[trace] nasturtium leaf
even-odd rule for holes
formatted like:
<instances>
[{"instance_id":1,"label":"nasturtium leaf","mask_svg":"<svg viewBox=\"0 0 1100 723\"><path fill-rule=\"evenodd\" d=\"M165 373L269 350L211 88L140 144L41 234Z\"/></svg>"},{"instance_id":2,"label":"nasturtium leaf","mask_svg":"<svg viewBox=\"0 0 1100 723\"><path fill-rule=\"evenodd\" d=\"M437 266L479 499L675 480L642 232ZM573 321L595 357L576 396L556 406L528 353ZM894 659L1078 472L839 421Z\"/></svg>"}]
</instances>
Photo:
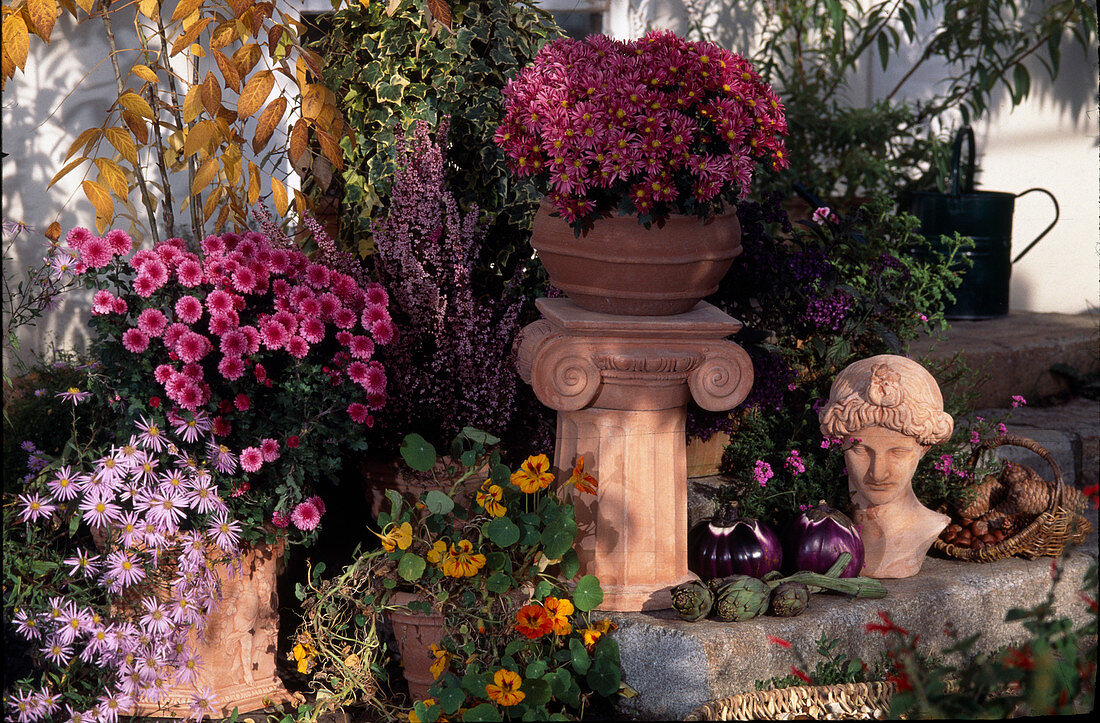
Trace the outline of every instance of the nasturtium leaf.
<instances>
[{"instance_id":1,"label":"nasturtium leaf","mask_svg":"<svg viewBox=\"0 0 1100 723\"><path fill-rule=\"evenodd\" d=\"M582 641L576 638L570 638L569 644L569 648L572 658L572 666L576 673L583 675L588 672L591 665L591 659Z\"/></svg>"},{"instance_id":2,"label":"nasturtium leaf","mask_svg":"<svg viewBox=\"0 0 1100 723\"><path fill-rule=\"evenodd\" d=\"M450 512L454 509L454 502L448 495L439 490L432 490L427 492L425 499L425 505L432 514L444 515Z\"/></svg>"},{"instance_id":3,"label":"nasturtium leaf","mask_svg":"<svg viewBox=\"0 0 1100 723\"><path fill-rule=\"evenodd\" d=\"M502 571L498 571L488 577L485 584L488 591L497 594L503 594L512 588L512 580L510 576Z\"/></svg>"},{"instance_id":4,"label":"nasturtium leaf","mask_svg":"<svg viewBox=\"0 0 1100 723\"><path fill-rule=\"evenodd\" d=\"M548 580L540 580L538 584L535 586L534 597L541 600L548 596L553 590L553 586Z\"/></svg>"},{"instance_id":5,"label":"nasturtium leaf","mask_svg":"<svg viewBox=\"0 0 1100 723\"><path fill-rule=\"evenodd\" d=\"M501 464L493 464L490 469L490 477L494 484L503 485L510 483L511 471L507 465Z\"/></svg>"},{"instance_id":6,"label":"nasturtium leaf","mask_svg":"<svg viewBox=\"0 0 1100 723\"><path fill-rule=\"evenodd\" d=\"M506 517L498 517L489 522L483 527L483 531L488 538L496 545L503 548L508 547L516 543L520 538L520 530L513 522Z\"/></svg>"},{"instance_id":7,"label":"nasturtium leaf","mask_svg":"<svg viewBox=\"0 0 1100 723\"><path fill-rule=\"evenodd\" d=\"M540 537L544 555L551 559L557 559L563 557L566 552L572 548L577 532L577 524L571 520L560 519L557 523L542 530Z\"/></svg>"},{"instance_id":8,"label":"nasturtium leaf","mask_svg":"<svg viewBox=\"0 0 1100 723\"><path fill-rule=\"evenodd\" d=\"M510 656L526 647L526 641L523 639L517 639L507 643L504 653L505 656Z\"/></svg>"},{"instance_id":9,"label":"nasturtium leaf","mask_svg":"<svg viewBox=\"0 0 1100 723\"><path fill-rule=\"evenodd\" d=\"M618 691L621 680L621 673L618 665L608 660L597 658L586 675L586 680L591 688L601 696L610 697Z\"/></svg>"},{"instance_id":10,"label":"nasturtium leaf","mask_svg":"<svg viewBox=\"0 0 1100 723\"><path fill-rule=\"evenodd\" d=\"M436 451L433 445L426 440L419 434L411 433L404 438L399 450L402 457L409 466L415 470L425 472L431 469L436 464Z\"/></svg>"},{"instance_id":11,"label":"nasturtium leaf","mask_svg":"<svg viewBox=\"0 0 1100 723\"><path fill-rule=\"evenodd\" d=\"M461 688L453 687L446 687L439 693L439 703L444 714L451 715L457 712L466 699L467 695Z\"/></svg>"},{"instance_id":12,"label":"nasturtium leaf","mask_svg":"<svg viewBox=\"0 0 1100 723\"><path fill-rule=\"evenodd\" d=\"M548 668L548 665L546 661L542 659L536 659L529 663L526 668L524 674L524 678L528 679L537 678L541 678L545 675Z\"/></svg>"},{"instance_id":13,"label":"nasturtium leaf","mask_svg":"<svg viewBox=\"0 0 1100 723\"><path fill-rule=\"evenodd\" d=\"M426 561L420 556L410 552L405 552L402 556L398 564L398 572L401 577L409 581L417 581L423 574L426 567Z\"/></svg>"},{"instance_id":14,"label":"nasturtium leaf","mask_svg":"<svg viewBox=\"0 0 1100 723\"><path fill-rule=\"evenodd\" d=\"M603 592L598 580L595 576L589 574L581 577L574 592L573 602L576 609L585 612L593 610L601 604L603 600Z\"/></svg>"},{"instance_id":15,"label":"nasturtium leaf","mask_svg":"<svg viewBox=\"0 0 1100 723\"><path fill-rule=\"evenodd\" d=\"M466 467L472 467L477 459L477 454L475 450L465 450L460 456L461 463Z\"/></svg>"},{"instance_id":16,"label":"nasturtium leaf","mask_svg":"<svg viewBox=\"0 0 1100 723\"><path fill-rule=\"evenodd\" d=\"M550 701L551 695L551 689L549 683L540 677L527 675L524 679L522 685L522 689L526 694L524 702L531 706L540 708ZM537 663L544 663L544 661L534 661Z\"/></svg>"},{"instance_id":17,"label":"nasturtium leaf","mask_svg":"<svg viewBox=\"0 0 1100 723\"><path fill-rule=\"evenodd\" d=\"M441 711L438 706L427 706L424 701L416 701L414 705L414 711L418 719L424 723L432 723L437 720Z\"/></svg>"},{"instance_id":18,"label":"nasturtium leaf","mask_svg":"<svg viewBox=\"0 0 1100 723\"><path fill-rule=\"evenodd\" d=\"M483 703L466 710L462 716L462 721L473 722L480 722L482 721L495 723L502 720L498 710L492 703Z\"/></svg>"},{"instance_id":19,"label":"nasturtium leaf","mask_svg":"<svg viewBox=\"0 0 1100 723\"><path fill-rule=\"evenodd\" d=\"M575 550L571 547L562 557L560 563L560 568L562 575L565 579L571 579L577 575L580 566L579 559Z\"/></svg>"}]
</instances>

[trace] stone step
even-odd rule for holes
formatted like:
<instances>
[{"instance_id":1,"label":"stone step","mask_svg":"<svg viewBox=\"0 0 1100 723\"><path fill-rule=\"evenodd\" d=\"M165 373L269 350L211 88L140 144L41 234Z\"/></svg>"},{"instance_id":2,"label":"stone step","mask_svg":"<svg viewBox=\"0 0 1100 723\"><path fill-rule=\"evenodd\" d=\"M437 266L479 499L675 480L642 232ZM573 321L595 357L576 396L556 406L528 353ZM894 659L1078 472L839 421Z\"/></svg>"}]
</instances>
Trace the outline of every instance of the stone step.
<instances>
[{"instance_id":1,"label":"stone step","mask_svg":"<svg viewBox=\"0 0 1100 723\"><path fill-rule=\"evenodd\" d=\"M792 665L812 669L817 660L816 642L822 635L839 640L837 651L861 658L870 665L879 660L885 648L882 635L866 632L864 625L881 621L877 612L886 611L899 626L921 634L920 648L938 653L954 640L946 631L948 623L958 637L980 633L979 648L989 650L1027 637L1019 622L1004 623L1005 613L1011 608L1032 606L1044 600L1051 586L1051 558L1028 560L1014 558L983 564L928 557L917 577L882 581L889 592L884 599L860 600L822 593L814 595L806 612L794 618L760 617L740 623L723 623L715 621L684 622L672 611L609 614L619 627L615 635L620 647L624 681L639 694L618 704L622 718L641 720L682 720L687 714L708 701L753 690L756 681L789 674ZM1097 557L1097 539L1094 531L1084 544L1066 553L1063 582L1056 588L1055 609L1057 615L1069 615L1078 626L1095 616L1077 596L1086 569ZM790 651L769 642L769 635L792 642ZM1087 511L1094 529L1097 523L1095 509ZM804 660L800 662L794 651L801 651Z\"/></svg>"},{"instance_id":2,"label":"stone step","mask_svg":"<svg viewBox=\"0 0 1100 723\"><path fill-rule=\"evenodd\" d=\"M958 352L971 368L988 373L991 377L980 386L976 408L1009 407L1013 395L1022 395L1029 399L1039 399L1068 392L1066 380L1049 372L1052 364L1065 363L1084 373L1095 371L1100 363L1100 334L1100 314L1066 314L1014 312L1007 317L978 321L953 321L943 338L923 338L910 345L909 355L916 360L926 356L931 360L947 363Z\"/></svg>"}]
</instances>

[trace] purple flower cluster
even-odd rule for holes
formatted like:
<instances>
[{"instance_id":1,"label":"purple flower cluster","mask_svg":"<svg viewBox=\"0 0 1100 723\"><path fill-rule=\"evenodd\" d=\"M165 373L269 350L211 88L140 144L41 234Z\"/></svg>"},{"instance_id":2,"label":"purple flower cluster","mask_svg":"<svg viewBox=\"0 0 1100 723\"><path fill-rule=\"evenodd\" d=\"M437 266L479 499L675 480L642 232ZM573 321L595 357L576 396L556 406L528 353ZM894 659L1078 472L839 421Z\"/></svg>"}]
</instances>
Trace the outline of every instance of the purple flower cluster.
<instances>
[{"instance_id":1,"label":"purple flower cluster","mask_svg":"<svg viewBox=\"0 0 1100 723\"><path fill-rule=\"evenodd\" d=\"M804 321L812 327L825 331L836 331L840 329L852 305L852 297L844 291L837 291L832 296L825 298L812 298L808 303L804 317Z\"/></svg>"},{"instance_id":2,"label":"purple flower cluster","mask_svg":"<svg viewBox=\"0 0 1100 723\"><path fill-rule=\"evenodd\" d=\"M81 711L69 710L64 714L75 720L115 721L141 701L159 702L172 686L194 685L199 664L192 641L201 634L220 594L217 566L239 553L240 523L230 518L210 472L169 439L158 420L143 418L129 441L106 450L83 469L57 464L38 474L47 491L19 494L19 520L31 524L49 523L58 514L75 514L89 528L103 532L96 550L78 548L65 562L72 576L68 593L50 598L42 610L17 609L12 619L18 634L38 647L44 658L63 672L76 659L110 672L112 682L93 708ZM48 681L38 690L19 688L6 700L13 718L20 721L54 720L60 711L59 698ZM100 606L79 603L77 593L90 587L105 591L107 603ZM196 718L211 712L208 691L196 691Z\"/></svg>"},{"instance_id":3,"label":"purple flower cluster","mask_svg":"<svg viewBox=\"0 0 1100 723\"><path fill-rule=\"evenodd\" d=\"M765 487L768 481L774 477L774 473L769 463L758 459L755 464L753 472L753 478L761 487Z\"/></svg>"},{"instance_id":4,"label":"purple flower cluster","mask_svg":"<svg viewBox=\"0 0 1100 723\"><path fill-rule=\"evenodd\" d=\"M397 139L398 152L390 205L384 218L371 228L376 246L375 264L380 280L388 286L402 333L383 353L390 376L389 402L394 423L414 426L436 440L449 440L467 424L496 434L506 427L513 413L518 380L512 360L512 348L524 302L521 295L506 293L502 299L488 301L478 298L472 281L485 233L476 204L463 214L452 192L447 187L445 161L449 120L443 119L433 140L428 124L418 121L408 136Z\"/></svg>"},{"instance_id":5,"label":"purple flower cluster","mask_svg":"<svg viewBox=\"0 0 1100 723\"><path fill-rule=\"evenodd\" d=\"M821 280L827 275L831 268L823 252L818 249L807 249L796 252L789 257L787 264L792 277L797 283L806 287L810 287L817 281Z\"/></svg>"}]
</instances>

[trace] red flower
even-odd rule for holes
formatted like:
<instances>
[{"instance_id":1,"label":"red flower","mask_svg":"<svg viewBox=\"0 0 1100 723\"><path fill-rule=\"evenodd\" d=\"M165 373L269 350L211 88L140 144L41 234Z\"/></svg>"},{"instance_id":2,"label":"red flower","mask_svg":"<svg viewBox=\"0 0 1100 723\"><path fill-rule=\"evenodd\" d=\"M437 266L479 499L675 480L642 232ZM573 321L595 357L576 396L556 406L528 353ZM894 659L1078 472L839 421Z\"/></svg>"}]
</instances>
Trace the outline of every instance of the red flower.
<instances>
[{"instance_id":1,"label":"red flower","mask_svg":"<svg viewBox=\"0 0 1100 723\"><path fill-rule=\"evenodd\" d=\"M813 681L811 677L801 670L794 666L790 666L791 673L800 679L807 684L812 685Z\"/></svg>"},{"instance_id":2,"label":"red flower","mask_svg":"<svg viewBox=\"0 0 1100 723\"><path fill-rule=\"evenodd\" d=\"M1100 508L1100 484L1093 484L1082 488L1082 492L1086 498L1090 499L1094 508Z\"/></svg>"},{"instance_id":3,"label":"red flower","mask_svg":"<svg viewBox=\"0 0 1100 723\"><path fill-rule=\"evenodd\" d=\"M891 619L886 611L878 611L879 617L883 620L885 624L881 624L869 623L865 625L866 632L879 632L885 635L890 632L895 632L904 637L908 637L909 633L908 631L896 625Z\"/></svg>"},{"instance_id":4,"label":"red flower","mask_svg":"<svg viewBox=\"0 0 1100 723\"><path fill-rule=\"evenodd\" d=\"M777 645L786 649L790 649L792 645L789 641L769 634L767 638L770 643Z\"/></svg>"},{"instance_id":5,"label":"red flower","mask_svg":"<svg viewBox=\"0 0 1100 723\"><path fill-rule=\"evenodd\" d=\"M161 401L158 396L154 396L149 398L148 403L150 407L155 408L159 408Z\"/></svg>"},{"instance_id":6,"label":"red flower","mask_svg":"<svg viewBox=\"0 0 1100 723\"><path fill-rule=\"evenodd\" d=\"M544 608L540 605L530 604L520 609L517 614L516 631L530 639L537 639L550 633L553 628L552 620L548 617Z\"/></svg>"},{"instance_id":7,"label":"red flower","mask_svg":"<svg viewBox=\"0 0 1100 723\"><path fill-rule=\"evenodd\" d=\"M295 435L289 435L286 440L286 446L289 448L297 448L300 443L299 437Z\"/></svg>"}]
</instances>

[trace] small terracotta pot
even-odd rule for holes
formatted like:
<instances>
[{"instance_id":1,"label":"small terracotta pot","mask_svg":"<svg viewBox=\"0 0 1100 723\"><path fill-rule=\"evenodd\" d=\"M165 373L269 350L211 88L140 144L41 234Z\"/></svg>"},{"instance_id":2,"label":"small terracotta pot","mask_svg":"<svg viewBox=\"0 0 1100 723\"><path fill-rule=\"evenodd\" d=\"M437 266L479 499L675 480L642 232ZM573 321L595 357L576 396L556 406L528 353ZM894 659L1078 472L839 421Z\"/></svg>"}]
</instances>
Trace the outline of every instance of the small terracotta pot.
<instances>
[{"instance_id":1,"label":"small terracotta pot","mask_svg":"<svg viewBox=\"0 0 1100 723\"><path fill-rule=\"evenodd\" d=\"M534 220L531 241L553 284L583 309L609 314L666 316L688 312L705 296L714 293L735 258L741 251L741 231L735 208L705 223L693 216L672 215L659 229L655 223L647 231L633 216L599 219L587 234L578 238L566 220L552 215L554 207L544 199Z\"/></svg>"},{"instance_id":2,"label":"small terracotta pot","mask_svg":"<svg viewBox=\"0 0 1100 723\"><path fill-rule=\"evenodd\" d=\"M365 460L360 467L366 484L372 519L376 519L380 511L389 509L389 503L385 496L386 490L392 489L404 496L410 494L417 496L424 492L435 489L445 492L450 490L441 488L436 479L446 479L446 469L455 463L449 456L444 456L436 464L434 469L435 477L430 473L419 473L409 468L402 462L384 462L373 460ZM467 506L474 500L481 485L489 474L487 468L476 474L471 476L457 492L455 496L455 502Z\"/></svg>"},{"instance_id":3,"label":"small terracotta pot","mask_svg":"<svg viewBox=\"0 0 1100 723\"><path fill-rule=\"evenodd\" d=\"M689 438L686 449L687 473L688 477L705 477L717 475L726 448L729 444L731 438L729 433L718 431L705 441L698 438Z\"/></svg>"},{"instance_id":4,"label":"small terracotta pot","mask_svg":"<svg viewBox=\"0 0 1100 723\"><path fill-rule=\"evenodd\" d=\"M435 679L430 670L434 659L429 650L431 645L439 646L443 636L444 619L442 613L437 612L425 613L407 613L400 611L390 610L387 614L390 619L412 701L423 700L429 697L428 690ZM398 591L393 594L392 602L399 605L405 605L419 598L412 593Z\"/></svg>"}]
</instances>

